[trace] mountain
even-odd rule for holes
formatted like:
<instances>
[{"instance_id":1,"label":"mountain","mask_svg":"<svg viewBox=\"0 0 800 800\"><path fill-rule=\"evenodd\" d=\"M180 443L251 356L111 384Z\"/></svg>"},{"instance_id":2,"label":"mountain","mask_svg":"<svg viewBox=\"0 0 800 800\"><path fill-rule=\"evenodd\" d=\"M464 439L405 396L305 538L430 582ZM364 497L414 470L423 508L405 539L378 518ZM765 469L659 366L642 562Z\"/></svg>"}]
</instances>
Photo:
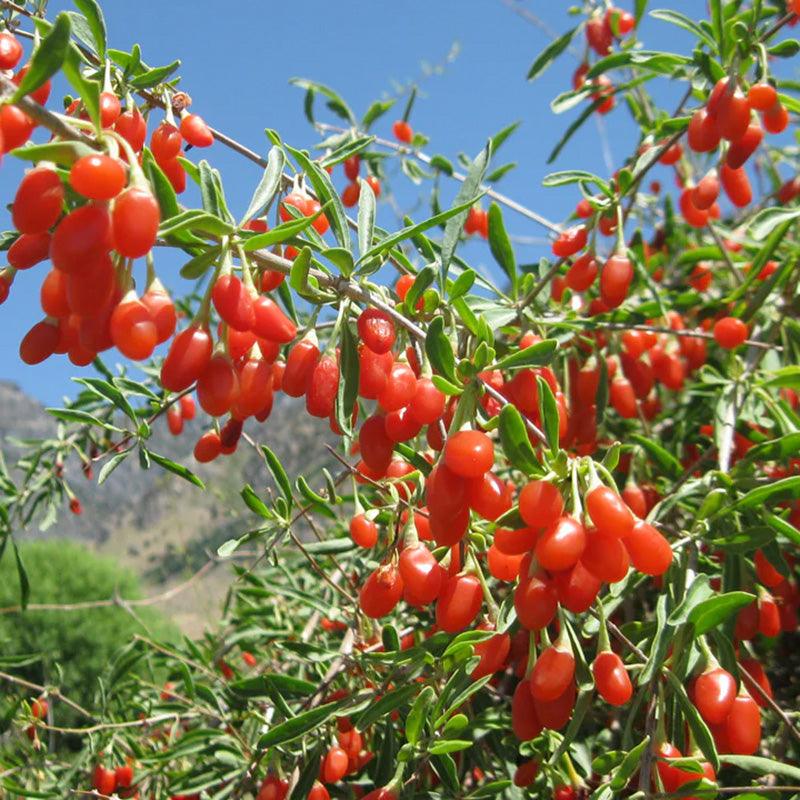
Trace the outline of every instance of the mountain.
<instances>
[{"instance_id":1,"label":"mountain","mask_svg":"<svg viewBox=\"0 0 800 800\"><path fill-rule=\"evenodd\" d=\"M236 453L207 464L197 464L191 454L196 440L209 424L198 408L198 418L188 423L179 437L170 436L163 419L156 422L147 448L189 467L205 482L205 491L156 466L143 470L134 454L123 462L100 487L83 475L77 458L66 463L65 476L83 508L79 517L70 513L65 503L55 524L45 531L27 530L19 537L54 536L78 540L101 553L110 555L142 576L146 595L154 595L181 583L204 564L224 541L238 537L259 524L259 520L245 505L238 493L246 482L265 499L276 490L262 455L242 438ZM337 475L341 467L324 446L335 441L326 420L312 419L301 406L302 401L281 397L263 426L252 419L244 429L275 452L292 480L302 474L317 491L323 487L322 467ZM39 403L12 383L0 380L0 446L10 467L20 452L9 439L45 438L55 432L56 422ZM208 621L218 618L223 593L230 581L230 569L224 562L162 606L187 633L198 633ZM258 550L257 540L245 547L249 551Z\"/></svg>"}]
</instances>

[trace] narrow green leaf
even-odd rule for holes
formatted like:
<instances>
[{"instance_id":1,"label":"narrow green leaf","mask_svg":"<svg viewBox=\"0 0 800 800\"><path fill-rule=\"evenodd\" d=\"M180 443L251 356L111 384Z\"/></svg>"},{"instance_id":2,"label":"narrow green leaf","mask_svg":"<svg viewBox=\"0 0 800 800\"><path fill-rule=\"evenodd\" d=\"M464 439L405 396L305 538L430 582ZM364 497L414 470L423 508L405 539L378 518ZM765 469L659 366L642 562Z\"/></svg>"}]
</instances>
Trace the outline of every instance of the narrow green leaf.
<instances>
[{"instance_id":1,"label":"narrow green leaf","mask_svg":"<svg viewBox=\"0 0 800 800\"><path fill-rule=\"evenodd\" d=\"M415 744L419 741L420 737L427 713L433 705L435 698L435 692L432 686L426 686L420 693L415 700L407 716L405 724L405 733L406 739L411 745Z\"/></svg>"},{"instance_id":2,"label":"narrow green leaf","mask_svg":"<svg viewBox=\"0 0 800 800\"><path fill-rule=\"evenodd\" d=\"M50 161L63 166L70 166L79 158L97 152L84 142L68 141L54 141L42 144L29 144L11 151L11 155L17 158L33 162Z\"/></svg>"},{"instance_id":3,"label":"narrow green leaf","mask_svg":"<svg viewBox=\"0 0 800 800\"><path fill-rule=\"evenodd\" d=\"M717 772L721 768L713 737L705 722L688 696L681 682L673 672L669 671L666 675L671 688L677 700L686 721L690 728L698 746L706 758L712 765Z\"/></svg>"},{"instance_id":4,"label":"narrow green leaf","mask_svg":"<svg viewBox=\"0 0 800 800\"><path fill-rule=\"evenodd\" d=\"M73 0L74 4L84 16L91 32L96 53L101 61L105 60L107 41L107 37L106 26L102 10L96 0Z\"/></svg>"},{"instance_id":5,"label":"narrow green leaf","mask_svg":"<svg viewBox=\"0 0 800 800\"><path fill-rule=\"evenodd\" d=\"M493 201L489 208L488 217L489 241L490 249L494 258L510 280L512 291L512 296L516 299L518 288L518 279L516 259L512 245L504 224L502 212L498 204Z\"/></svg>"},{"instance_id":6,"label":"narrow green leaf","mask_svg":"<svg viewBox=\"0 0 800 800\"><path fill-rule=\"evenodd\" d=\"M11 99L13 103L30 94L42 85L62 68L69 51L71 31L71 22L67 13L63 12L57 16L52 27L32 54L27 71Z\"/></svg>"},{"instance_id":7,"label":"narrow green leaf","mask_svg":"<svg viewBox=\"0 0 800 800\"><path fill-rule=\"evenodd\" d=\"M746 592L734 591L708 598L694 607L688 617L689 622L693 624L695 636L701 636L722 623L732 614L755 600L755 596Z\"/></svg>"},{"instance_id":8,"label":"narrow green leaf","mask_svg":"<svg viewBox=\"0 0 800 800\"><path fill-rule=\"evenodd\" d=\"M82 73L83 60L80 52L74 43L70 43L69 49L61 67L64 75L69 83L78 94L84 105L91 120L95 125L100 130L100 111L99 104L100 86L99 82L85 78Z\"/></svg>"},{"instance_id":9,"label":"narrow green leaf","mask_svg":"<svg viewBox=\"0 0 800 800\"><path fill-rule=\"evenodd\" d=\"M739 768L747 772L763 775L773 774L784 777L796 782L800 782L800 767L766 758L757 756L727 755L722 756L723 762Z\"/></svg>"},{"instance_id":10,"label":"narrow green leaf","mask_svg":"<svg viewBox=\"0 0 800 800\"><path fill-rule=\"evenodd\" d=\"M259 739L258 747L261 751L295 739L320 726L332 716L343 706L342 702L332 702L306 711L273 727Z\"/></svg>"},{"instance_id":11,"label":"narrow green leaf","mask_svg":"<svg viewBox=\"0 0 800 800\"><path fill-rule=\"evenodd\" d=\"M295 237L311 226L314 220L322 213L322 209L311 217L302 217L285 222L267 231L248 238L244 244L244 251L250 252L268 247Z\"/></svg>"},{"instance_id":12,"label":"narrow green leaf","mask_svg":"<svg viewBox=\"0 0 800 800\"><path fill-rule=\"evenodd\" d=\"M499 417L499 433L504 452L513 466L529 475L541 473L541 467L532 446L521 414L513 404L507 404L501 411Z\"/></svg>"},{"instance_id":13,"label":"narrow green leaf","mask_svg":"<svg viewBox=\"0 0 800 800\"><path fill-rule=\"evenodd\" d=\"M289 508L291 508L293 503L293 498L290 481L280 461L273 451L266 445L261 444L261 449L269 469L275 480L276 484L281 490Z\"/></svg>"},{"instance_id":14,"label":"narrow green leaf","mask_svg":"<svg viewBox=\"0 0 800 800\"><path fill-rule=\"evenodd\" d=\"M760 241L764 239L779 225L800 218L800 208L776 207L770 207L761 210L751 218L748 228L753 239Z\"/></svg>"},{"instance_id":15,"label":"narrow green leaf","mask_svg":"<svg viewBox=\"0 0 800 800\"><path fill-rule=\"evenodd\" d=\"M474 160L455 198L453 205L453 209L460 209L447 222L444 233L441 254L441 277L440 282L443 290L446 286L449 267L459 240L468 211L480 192L482 183L491 157L491 142L487 144Z\"/></svg>"},{"instance_id":16,"label":"narrow green leaf","mask_svg":"<svg viewBox=\"0 0 800 800\"><path fill-rule=\"evenodd\" d=\"M16 541L12 535L11 540L17 571L20 588L20 606L24 611L27 607L30 595L30 582Z\"/></svg>"},{"instance_id":17,"label":"narrow green leaf","mask_svg":"<svg viewBox=\"0 0 800 800\"><path fill-rule=\"evenodd\" d=\"M316 162L311 160L306 152L294 149L287 145L286 148L307 176L313 186L320 204L324 206L330 205L326 214L335 237L340 246L352 252L352 247L346 214L339 195L332 183L329 174Z\"/></svg>"},{"instance_id":18,"label":"narrow green leaf","mask_svg":"<svg viewBox=\"0 0 800 800\"><path fill-rule=\"evenodd\" d=\"M634 433L629 435L630 439L641 446L653 459L670 477L675 478L679 477L682 472L682 467L677 458L652 439Z\"/></svg>"},{"instance_id":19,"label":"narrow green leaf","mask_svg":"<svg viewBox=\"0 0 800 800\"><path fill-rule=\"evenodd\" d=\"M127 458L131 451L129 450L122 451L124 452L117 453L104 463L99 472L97 481L98 485L102 485L116 468Z\"/></svg>"},{"instance_id":20,"label":"narrow green leaf","mask_svg":"<svg viewBox=\"0 0 800 800\"><path fill-rule=\"evenodd\" d=\"M577 26L568 31L564 34L547 45L533 63L527 74L527 80L531 81L540 76L559 55L565 51L570 44L577 30Z\"/></svg>"},{"instance_id":21,"label":"narrow green leaf","mask_svg":"<svg viewBox=\"0 0 800 800\"><path fill-rule=\"evenodd\" d=\"M200 478L185 466L177 463L166 457L158 454L152 451L148 451L149 457L163 468L177 475L187 481L195 485L201 489L205 489L205 485Z\"/></svg>"},{"instance_id":22,"label":"narrow green leaf","mask_svg":"<svg viewBox=\"0 0 800 800\"><path fill-rule=\"evenodd\" d=\"M800 476L793 476L782 480L774 481L751 490L732 504L722 507L716 516L723 516L734 511L739 511L747 509L765 506L768 502L781 502L800 498Z\"/></svg>"},{"instance_id":23,"label":"narrow green leaf","mask_svg":"<svg viewBox=\"0 0 800 800\"><path fill-rule=\"evenodd\" d=\"M256 213L270 204L275 196L280 186L285 160L283 149L274 145L270 150L267 159L267 165L260 181L251 199L246 212L239 223L240 227L252 218Z\"/></svg>"},{"instance_id":24,"label":"narrow green leaf","mask_svg":"<svg viewBox=\"0 0 800 800\"><path fill-rule=\"evenodd\" d=\"M493 368L504 370L525 367L546 365L550 363L557 347L558 343L556 339L545 339L521 350L515 351L496 362Z\"/></svg>"},{"instance_id":25,"label":"narrow green leaf","mask_svg":"<svg viewBox=\"0 0 800 800\"><path fill-rule=\"evenodd\" d=\"M559 447L559 414L558 405L554 395L548 383L539 375L537 375L538 395L539 410L544 430L551 452L554 456L558 453Z\"/></svg>"},{"instance_id":26,"label":"narrow green leaf","mask_svg":"<svg viewBox=\"0 0 800 800\"><path fill-rule=\"evenodd\" d=\"M362 731L396 709L406 704L419 691L416 684L401 686L386 693L377 701L368 705L355 721L356 730Z\"/></svg>"},{"instance_id":27,"label":"narrow green leaf","mask_svg":"<svg viewBox=\"0 0 800 800\"><path fill-rule=\"evenodd\" d=\"M476 196L463 203L457 204L449 209L415 225L407 226L381 240L369 251L360 257L359 262L364 262L375 256L379 255L403 241L412 238L419 233L421 233L446 221L451 221L458 215L463 214L466 218L466 212L480 197Z\"/></svg>"},{"instance_id":28,"label":"narrow green leaf","mask_svg":"<svg viewBox=\"0 0 800 800\"><path fill-rule=\"evenodd\" d=\"M362 180L360 184L357 225L358 229L359 252L362 258L371 250L374 236L376 211L376 201L374 193L368 181Z\"/></svg>"},{"instance_id":29,"label":"narrow green leaf","mask_svg":"<svg viewBox=\"0 0 800 800\"><path fill-rule=\"evenodd\" d=\"M430 324L426 333L425 346L426 352L434 369L450 382L457 385L459 382L455 370L455 359L450 341L444 331L444 317L435 317Z\"/></svg>"},{"instance_id":30,"label":"narrow green leaf","mask_svg":"<svg viewBox=\"0 0 800 800\"><path fill-rule=\"evenodd\" d=\"M360 365L356 340L348 324L342 324L340 343L340 364L341 374L338 387L335 410L337 422L342 431L350 433L352 429L352 416L358 396Z\"/></svg>"}]
</instances>

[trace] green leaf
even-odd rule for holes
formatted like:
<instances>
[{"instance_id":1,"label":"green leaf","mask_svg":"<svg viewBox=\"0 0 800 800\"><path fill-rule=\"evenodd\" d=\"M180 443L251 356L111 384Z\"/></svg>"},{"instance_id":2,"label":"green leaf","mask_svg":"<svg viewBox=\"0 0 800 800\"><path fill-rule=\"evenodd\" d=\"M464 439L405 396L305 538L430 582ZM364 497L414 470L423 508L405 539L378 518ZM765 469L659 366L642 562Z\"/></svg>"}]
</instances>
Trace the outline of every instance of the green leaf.
<instances>
[{"instance_id":1,"label":"green leaf","mask_svg":"<svg viewBox=\"0 0 800 800\"><path fill-rule=\"evenodd\" d=\"M689 622L693 624L695 636L701 636L722 623L732 614L741 608L748 605L755 600L755 596L746 592L735 591L714 596L703 601L694 607L688 617Z\"/></svg>"},{"instance_id":2,"label":"green leaf","mask_svg":"<svg viewBox=\"0 0 800 800\"><path fill-rule=\"evenodd\" d=\"M311 696L319 686L315 683L290 676L277 673L265 673L254 677L237 680L229 684L229 688L236 694L246 697L258 697L269 696L271 690L276 690L283 695L298 696Z\"/></svg>"},{"instance_id":3,"label":"green leaf","mask_svg":"<svg viewBox=\"0 0 800 800\"><path fill-rule=\"evenodd\" d=\"M631 433L628 437L642 447L665 472L668 475L673 478L679 477L683 471L680 463L677 458L652 439L643 436L639 434Z\"/></svg>"},{"instance_id":4,"label":"green leaf","mask_svg":"<svg viewBox=\"0 0 800 800\"><path fill-rule=\"evenodd\" d=\"M104 463L99 472L97 482L99 486L104 483L115 469L127 458L131 451L130 450L126 450L119 453L117 453Z\"/></svg>"},{"instance_id":5,"label":"green leaf","mask_svg":"<svg viewBox=\"0 0 800 800\"><path fill-rule=\"evenodd\" d=\"M244 244L244 251L250 252L268 247L295 237L311 226L313 222L323 211L322 209L311 217L302 217L285 222L267 231L248 238Z\"/></svg>"},{"instance_id":6,"label":"green leaf","mask_svg":"<svg viewBox=\"0 0 800 800\"><path fill-rule=\"evenodd\" d=\"M650 743L650 736L645 736L643 740L627 753L621 763L616 769L610 785L613 790L618 791L624 787L631 776L639 767L644 753Z\"/></svg>"},{"instance_id":7,"label":"green leaf","mask_svg":"<svg viewBox=\"0 0 800 800\"><path fill-rule=\"evenodd\" d=\"M134 422L138 422L138 418L133 408L128 400L120 390L109 382L98 378L74 378L75 382L82 384L99 397L110 400L112 403Z\"/></svg>"},{"instance_id":8,"label":"green leaf","mask_svg":"<svg viewBox=\"0 0 800 800\"><path fill-rule=\"evenodd\" d=\"M415 309L418 301L432 284L436 275L434 268L430 266L427 266L418 272L403 302L404 307L412 314Z\"/></svg>"},{"instance_id":9,"label":"green leaf","mask_svg":"<svg viewBox=\"0 0 800 800\"><path fill-rule=\"evenodd\" d=\"M373 123L391 109L397 103L395 98L390 100L373 102L363 116L361 126L364 130L368 130Z\"/></svg>"},{"instance_id":10,"label":"green leaf","mask_svg":"<svg viewBox=\"0 0 800 800\"><path fill-rule=\"evenodd\" d=\"M739 511L752 508L765 506L769 502L781 502L800 498L800 476L794 476L765 484L751 490L732 504L722 507L716 516L723 516L734 511Z\"/></svg>"},{"instance_id":11,"label":"green leaf","mask_svg":"<svg viewBox=\"0 0 800 800\"><path fill-rule=\"evenodd\" d=\"M42 144L29 144L11 151L11 155L17 158L33 162L50 161L63 166L71 166L78 158L96 153L94 149L82 142L72 141L55 141Z\"/></svg>"},{"instance_id":12,"label":"green leaf","mask_svg":"<svg viewBox=\"0 0 800 800\"><path fill-rule=\"evenodd\" d=\"M236 228L219 217L216 213L197 209L185 211L164 221L159 229L159 236L168 237L187 231L197 231L207 233L213 236L224 236L232 234Z\"/></svg>"},{"instance_id":13,"label":"green leaf","mask_svg":"<svg viewBox=\"0 0 800 800\"><path fill-rule=\"evenodd\" d=\"M148 451L149 457L163 468L174 474L195 485L201 489L205 489L205 486L201 479L186 467L152 451Z\"/></svg>"},{"instance_id":14,"label":"green leaf","mask_svg":"<svg viewBox=\"0 0 800 800\"><path fill-rule=\"evenodd\" d=\"M359 252L363 258L371 249L374 236L376 211L376 201L374 193L368 181L362 180L360 184L357 225L358 229Z\"/></svg>"},{"instance_id":15,"label":"green leaf","mask_svg":"<svg viewBox=\"0 0 800 800\"><path fill-rule=\"evenodd\" d=\"M144 148L142 165L154 191L160 208L162 222L167 220L179 214L181 210L177 200L175 191L166 175L155 160L149 148Z\"/></svg>"},{"instance_id":16,"label":"green leaf","mask_svg":"<svg viewBox=\"0 0 800 800\"><path fill-rule=\"evenodd\" d=\"M66 422L73 422L83 424L94 425L109 430L113 430L119 432L124 432L119 428L87 412L73 408L68 409L48 408L45 410L56 418Z\"/></svg>"},{"instance_id":17,"label":"green leaf","mask_svg":"<svg viewBox=\"0 0 800 800\"><path fill-rule=\"evenodd\" d=\"M446 286L448 271L467 216L468 210L475 201L476 197L480 192L485 173L491 157L491 141L487 144L474 160L454 200L453 208L461 209L449 219L445 227L441 251L441 286L443 290Z\"/></svg>"},{"instance_id":18,"label":"green leaf","mask_svg":"<svg viewBox=\"0 0 800 800\"><path fill-rule=\"evenodd\" d=\"M559 409L554 395L548 383L539 375L537 375L538 395L538 402L540 415L545 433L551 452L554 456L558 453L559 447Z\"/></svg>"},{"instance_id":19,"label":"green leaf","mask_svg":"<svg viewBox=\"0 0 800 800\"><path fill-rule=\"evenodd\" d=\"M722 756L723 763L737 767L747 772L762 775L772 774L784 777L796 782L800 782L800 767L766 758L757 756L727 755Z\"/></svg>"},{"instance_id":20,"label":"green leaf","mask_svg":"<svg viewBox=\"0 0 800 800\"><path fill-rule=\"evenodd\" d=\"M435 317L429 325L425 341L425 349L434 369L452 383L458 386L459 382L455 370L455 359L450 341L444 331L444 317Z\"/></svg>"},{"instance_id":21,"label":"green leaf","mask_svg":"<svg viewBox=\"0 0 800 800\"><path fill-rule=\"evenodd\" d=\"M772 440L756 445L748 450L743 460L747 463L752 463L756 461L769 461L782 460L794 455L800 450L800 432L794 432Z\"/></svg>"},{"instance_id":22,"label":"green leaf","mask_svg":"<svg viewBox=\"0 0 800 800\"><path fill-rule=\"evenodd\" d=\"M262 751L268 748L291 741L320 726L332 716L343 706L341 701L322 705L299 714L273 727L261 737L258 743L258 749Z\"/></svg>"},{"instance_id":23,"label":"green leaf","mask_svg":"<svg viewBox=\"0 0 800 800\"><path fill-rule=\"evenodd\" d=\"M20 605L24 612L27 607L30 595L30 582L16 542L12 535L11 540L17 571L20 588Z\"/></svg>"},{"instance_id":24,"label":"green leaf","mask_svg":"<svg viewBox=\"0 0 800 800\"><path fill-rule=\"evenodd\" d=\"M415 225L407 226L381 240L369 251L360 257L359 262L366 262L374 256L379 255L401 242L440 224L446 221L452 221L456 215L463 214L466 218L466 212L480 197L476 196L465 202L455 205L449 209Z\"/></svg>"},{"instance_id":25,"label":"green leaf","mask_svg":"<svg viewBox=\"0 0 800 800\"><path fill-rule=\"evenodd\" d=\"M97 54L101 62L105 60L107 40L107 35L105 22L102 10L96 0L73 0L75 5L85 18L91 32L96 54Z\"/></svg>"},{"instance_id":26,"label":"green leaf","mask_svg":"<svg viewBox=\"0 0 800 800\"><path fill-rule=\"evenodd\" d=\"M782 518L772 514L766 514L766 521L769 527L776 532L796 545L800 546L800 533L795 526Z\"/></svg>"},{"instance_id":27,"label":"green leaf","mask_svg":"<svg viewBox=\"0 0 800 800\"><path fill-rule=\"evenodd\" d=\"M461 788L455 763L452 757L447 754L441 754L431 756L431 765L443 784L450 793L449 797L456 797L460 794Z\"/></svg>"},{"instance_id":28,"label":"green leaf","mask_svg":"<svg viewBox=\"0 0 800 800\"><path fill-rule=\"evenodd\" d=\"M492 136L490 140L492 153L496 153L500 146L521 126L521 121L517 121L508 125L502 129L496 134Z\"/></svg>"},{"instance_id":29,"label":"green leaf","mask_svg":"<svg viewBox=\"0 0 800 800\"><path fill-rule=\"evenodd\" d=\"M408 714L405 724L405 733L406 739L411 745L415 744L419 741L422 729L426 718L426 714L433 705L435 698L435 692L432 686L426 686L420 693L415 700Z\"/></svg>"},{"instance_id":30,"label":"green leaf","mask_svg":"<svg viewBox=\"0 0 800 800\"><path fill-rule=\"evenodd\" d=\"M313 104L313 96L317 93L321 94L328 99L328 106L332 111L345 120L353 127L357 127L357 122L353 113L340 95L330 88L325 85L309 80L301 78L293 78L289 80L290 84L306 90ZM307 116L311 110L307 105ZM308 118L313 122L313 115Z\"/></svg>"},{"instance_id":31,"label":"green leaf","mask_svg":"<svg viewBox=\"0 0 800 800\"><path fill-rule=\"evenodd\" d=\"M706 758L718 772L720 768L720 763L711 732L694 705L689 698L681 682L673 672L669 671L666 675L671 688L677 700L686 721L690 728L698 746Z\"/></svg>"},{"instance_id":32,"label":"green leaf","mask_svg":"<svg viewBox=\"0 0 800 800\"><path fill-rule=\"evenodd\" d=\"M496 362L493 368L506 370L516 368L545 365L550 363L559 342L555 339L545 339L521 350L515 351Z\"/></svg>"},{"instance_id":33,"label":"green leaf","mask_svg":"<svg viewBox=\"0 0 800 800\"><path fill-rule=\"evenodd\" d=\"M151 87L163 82L177 70L181 65L180 60L176 60L167 65L146 70L129 81L132 87L139 89Z\"/></svg>"},{"instance_id":34,"label":"green leaf","mask_svg":"<svg viewBox=\"0 0 800 800\"><path fill-rule=\"evenodd\" d=\"M712 37L699 25L687 16L679 12L668 9L658 9L650 12L650 16L656 19L670 23L690 32L697 38L702 41L710 47L712 51L716 51L716 43Z\"/></svg>"},{"instance_id":35,"label":"green leaf","mask_svg":"<svg viewBox=\"0 0 800 800\"><path fill-rule=\"evenodd\" d=\"M250 510L265 519L273 519L273 514L249 484L246 484L240 492L241 497Z\"/></svg>"},{"instance_id":36,"label":"green leaf","mask_svg":"<svg viewBox=\"0 0 800 800\"><path fill-rule=\"evenodd\" d=\"M14 103L36 90L62 68L68 53L70 44L71 26L70 18L67 13L63 12L56 17L55 23L32 54L27 72L9 101Z\"/></svg>"},{"instance_id":37,"label":"green leaf","mask_svg":"<svg viewBox=\"0 0 800 800\"><path fill-rule=\"evenodd\" d=\"M497 203L492 202L489 209L488 216L489 243L492 254L499 265L505 272L511 283L513 297L517 297L518 280L516 259L512 245L504 224L502 211Z\"/></svg>"},{"instance_id":38,"label":"green leaf","mask_svg":"<svg viewBox=\"0 0 800 800\"><path fill-rule=\"evenodd\" d=\"M341 375L338 386L335 410L337 422L342 431L349 433L352 429L352 415L358 396L360 368L360 363L356 340L347 322L342 325L340 343L340 365Z\"/></svg>"},{"instance_id":39,"label":"green leaf","mask_svg":"<svg viewBox=\"0 0 800 800\"><path fill-rule=\"evenodd\" d=\"M800 208L794 207L770 207L761 210L751 218L748 228L753 239L760 241L766 238L777 226L800 218Z\"/></svg>"},{"instance_id":40,"label":"green leaf","mask_svg":"<svg viewBox=\"0 0 800 800\"><path fill-rule=\"evenodd\" d=\"M80 97L88 113L91 120L95 125L100 130L100 111L99 104L100 86L99 82L85 78L82 73L83 60L80 52L74 43L70 43L69 49L61 67L63 73L67 80Z\"/></svg>"},{"instance_id":41,"label":"green leaf","mask_svg":"<svg viewBox=\"0 0 800 800\"><path fill-rule=\"evenodd\" d=\"M515 406L509 404L504 406L499 415L499 433L505 455L513 466L527 474L539 474L542 470L530 441L522 416Z\"/></svg>"},{"instance_id":42,"label":"green leaf","mask_svg":"<svg viewBox=\"0 0 800 800\"><path fill-rule=\"evenodd\" d=\"M527 76L527 80L531 81L540 76L549 66L570 44L578 28L575 27L548 44L535 60L529 70Z\"/></svg>"},{"instance_id":43,"label":"green leaf","mask_svg":"<svg viewBox=\"0 0 800 800\"><path fill-rule=\"evenodd\" d=\"M267 165L260 181L251 199L246 212L239 223L240 227L254 216L257 212L270 204L280 187L285 160L283 149L274 145L270 150L267 159Z\"/></svg>"},{"instance_id":44,"label":"green leaf","mask_svg":"<svg viewBox=\"0 0 800 800\"><path fill-rule=\"evenodd\" d=\"M273 451L266 445L261 444L261 449L268 467L275 480L276 484L281 490L289 508L291 508L293 503L293 498L291 486L289 479L280 461Z\"/></svg>"},{"instance_id":45,"label":"green leaf","mask_svg":"<svg viewBox=\"0 0 800 800\"><path fill-rule=\"evenodd\" d=\"M386 693L378 700L369 704L356 720L355 725L356 729L361 732L384 716L407 703L419 691L416 684L401 686Z\"/></svg>"},{"instance_id":46,"label":"green leaf","mask_svg":"<svg viewBox=\"0 0 800 800\"><path fill-rule=\"evenodd\" d=\"M476 277L475 271L471 269L467 269L449 286L448 295L452 302L465 295L472 287L475 281Z\"/></svg>"},{"instance_id":47,"label":"green leaf","mask_svg":"<svg viewBox=\"0 0 800 800\"><path fill-rule=\"evenodd\" d=\"M326 169L338 165L352 156L361 152L374 142L375 136L361 136L355 138L349 139L341 146L332 152L328 153L322 158L320 164Z\"/></svg>"},{"instance_id":48,"label":"green leaf","mask_svg":"<svg viewBox=\"0 0 800 800\"><path fill-rule=\"evenodd\" d=\"M548 174L542 181L542 185L546 187L556 187L580 182L585 183L593 183L605 193L609 191L608 183L594 174L584 170L571 169L556 172Z\"/></svg>"},{"instance_id":49,"label":"green leaf","mask_svg":"<svg viewBox=\"0 0 800 800\"><path fill-rule=\"evenodd\" d=\"M474 744L471 740L444 739L437 742L427 749L431 755L437 755L465 750Z\"/></svg>"},{"instance_id":50,"label":"green leaf","mask_svg":"<svg viewBox=\"0 0 800 800\"><path fill-rule=\"evenodd\" d=\"M294 149L286 145L287 149L311 182L320 204L324 206L330 205L327 215L332 230L339 245L352 252L352 247L346 214L339 195L332 183L329 174L316 162L311 160L306 152Z\"/></svg>"},{"instance_id":51,"label":"green leaf","mask_svg":"<svg viewBox=\"0 0 800 800\"><path fill-rule=\"evenodd\" d=\"M190 280L194 280L200 278L215 262L220 254L220 248L212 248L203 251L192 258L181 267L180 272L181 277Z\"/></svg>"}]
</instances>

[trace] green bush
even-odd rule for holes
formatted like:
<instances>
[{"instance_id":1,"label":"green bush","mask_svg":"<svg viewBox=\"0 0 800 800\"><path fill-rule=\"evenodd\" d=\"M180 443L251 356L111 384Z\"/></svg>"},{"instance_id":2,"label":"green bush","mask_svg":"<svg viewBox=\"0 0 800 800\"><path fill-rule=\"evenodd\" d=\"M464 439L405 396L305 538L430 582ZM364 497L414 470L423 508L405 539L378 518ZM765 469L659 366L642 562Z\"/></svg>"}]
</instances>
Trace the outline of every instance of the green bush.
<instances>
[{"instance_id":1,"label":"green bush","mask_svg":"<svg viewBox=\"0 0 800 800\"><path fill-rule=\"evenodd\" d=\"M98 686L98 680L113 654L137 633L171 638L174 630L160 613L151 608L133 607L135 616L118 606L59 611L35 610L0 615L0 663L8 664L15 656L30 655L34 657L23 666L4 669L37 684L58 685L63 693L85 707L92 707ZM81 545L68 541L55 539L30 543L22 548L21 555L31 581L30 604L72 604L118 597L129 600L141 597L138 579L132 572L120 568L114 560L96 555ZM18 573L9 547L0 564L0 608L17 605L20 597Z\"/></svg>"}]
</instances>

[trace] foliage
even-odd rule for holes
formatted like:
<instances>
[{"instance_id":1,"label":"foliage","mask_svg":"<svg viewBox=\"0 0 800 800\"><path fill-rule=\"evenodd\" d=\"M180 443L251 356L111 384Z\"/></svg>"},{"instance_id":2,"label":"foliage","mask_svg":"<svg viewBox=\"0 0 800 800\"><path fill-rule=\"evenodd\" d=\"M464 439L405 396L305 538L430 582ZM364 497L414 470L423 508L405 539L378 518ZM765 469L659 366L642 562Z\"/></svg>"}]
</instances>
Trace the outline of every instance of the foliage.
<instances>
[{"instance_id":1,"label":"foliage","mask_svg":"<svg viewBox=\"0 0 800 800\"><path fill-rule=\"evenodd\" d=\"M797 722L783 710L785 687L768 681L797 626L798 452L797 150L780 136L798 111L797 88L773 62L799 50L785 33L800 5L710 0L708 21L636 1L632 12L589 1L573 11L572 27L537 56L527 76L533 80L585 36L588 55L551 109L558 114L583 106L549 156L555 161L592 114L630 113L640 132L623 167L613 177L564 168L547 176L544 185L574 190L575 213L560 225L498 193L495 186L513 166L496 162L514 124L494 135L474 158L426 153L427 137L412 129L413 90L387 141L375 132L392 105L378 102L359 116L333 87L299 78L307 116L321 138L312 156L268 128L265 158L208 127L177 88L179 62L149 67L137 45L129 53L109 48L103 16L94 0L80 0L77 13L46 20L7 4L9 22L38 30L29 68L17 86L0 75L2 136L13 156L38 164L16 192L0 290L11 291L16 273L49 258L55 269L42 281L46 316L22 340L19 357L32 366L58 353L94 370L73 402L48 410L60 423L56 437L28 441L19 463L0 469L5 558L17 571L23 606L39 577L17 548L21 528L52 525L63 503L81 512L70 483L77 462L103 484L128 457L208 491L193 469L154 450L150 435L162 417L176 436L199 405L212 420L193 450L197 462L213 461L242 446L259 453L269 490L244 484L239 495L254 521L218 548L219 558L240 558L220 629L172 647L139 638L108 664L98 707L80 725L85 744L76 760L62 761L36 736L59 730L27 703L6 715L15 736L3 753L3 784L13 795L60 796L65 786L128 794L124 762L131 761L143 796L306 797L349 796L390 798L552 795L558 799L799 792ZM277 393L294 398L340 438L337 474L291 476L269 446L269 414ZM243 219L233 217L221 175L197 149L230 146L263 169ZM430 216L384 227L380 198L389 185L388 157L430 202ZM549 230L552 252L535 265L519 264L503 207ZM653 52L637 39L642 14L688 32L694 44L686 53ZM187 295L173 302L158 280L156 244L183 254ZM48 79L61 69L78 97L61 117L46 110ZM482 276L466 258L468 237L485 238L502 279ZM684 87L677 108L661 109L650 87L665 78ZM99 355L112 347L145 373L111 372ZM45 144L31 144L32 120L56 136ZM663 165L676 193L647 178ZM21 56L7 38L1 55L13 69ZM133 261L146 259L147 282L137 289ZM311 541L297 535L300 519L312 529ZM52 692L56 722L65 700Z\"/></svg>"},{"instance_id":2,"label":"foliage","mask_svg":"<svg viewBox=\"0 0 800 800\"><path fill-rule=\"evenodd\" d=\"M119 605L70 611L29 610L0 615L0 643L4 668L13 666L15 673L34 683L59 686L67 696L87 708L93 707L100 687L99 681L113 656L137 634L170 641L175 635L168 623L153 609L132 607L128 612L123 606L125 601L140 599L141 593L136 577L130 572L120 568L113 559L100 557L77 543L56 539L26 543L20 550L32 580L30 603L35 604L58 605L119 599ZM11 559L5 558L0 564L0 608L12 608L18 605L20 594L16 568ZM73 725L78 718L69 708L64 708L63 725Z\"/></svg>"}]
</instances>

